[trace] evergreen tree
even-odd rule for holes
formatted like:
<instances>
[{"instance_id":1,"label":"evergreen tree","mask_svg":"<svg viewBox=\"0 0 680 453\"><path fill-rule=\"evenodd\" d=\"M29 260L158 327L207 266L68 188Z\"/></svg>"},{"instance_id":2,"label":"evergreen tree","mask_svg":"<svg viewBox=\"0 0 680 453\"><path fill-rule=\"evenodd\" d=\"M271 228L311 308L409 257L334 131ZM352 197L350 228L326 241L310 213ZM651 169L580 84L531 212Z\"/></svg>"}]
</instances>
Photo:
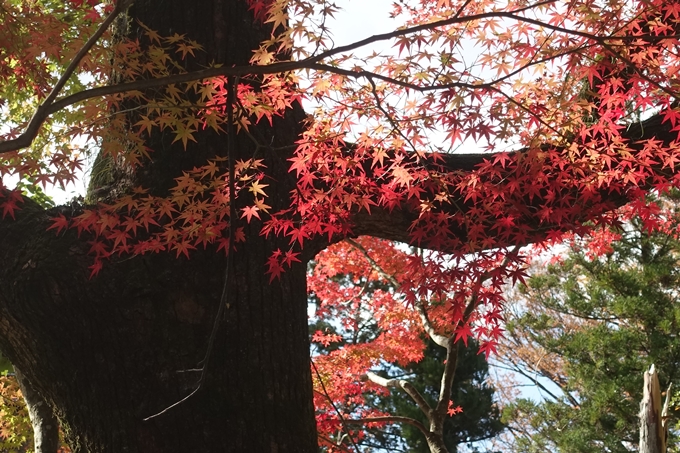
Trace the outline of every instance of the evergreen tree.
<instances>
[{"instance_id":1,"label":"evergreen tree","mask_svg":"<svg viewBox=\"0 0 680 453\"><path fill-rule=\"evenodd\" d=\"M504 408L504 421L508 422L515 435L511 446L514 451L526 453L557 451L564 453L626 452L637 451L639 405L642 395L644 371L653 363L659 372L662 389L679 382L680 342L677 336L680 319L680 273L678 269L680 242L668 232L651 232L646 229L644 220L636 217L622 227L619 239L610 243L608 253L595 257L585 242L573 243L565 260L533 276L515 304L516 314L508 324L508 336L500 357L501 362L539 384L545 400L538 402L523 397Z\"/></svg>"},{"instance_id":2,"label":"evergreen tree","mask_svg":"<svg viewBox=\"0 0 680 453\"><path fill-rule=\"evenodd\" d=\"M504 429L498 409L494 402L495 389L488 384L488 364L483 354L478 354L478 344L470 339L467 346L459 344L459 353L455 375L452 387L452 397L454 404L462 407L463 411L447 419L444 426L444 440L450 453L456 452L460 446L493 437ZM439 391L441 377L444 370L445 350L429 340L423 361L415 362L401 368L394 367L389 374L395 376L410 376L410 382L417 388L430 404L434 404ZM405 393L395 390L384 396L376 396L373 402L378 409L416 419L427 424L425 416ZM422 434L412 424L392 425L391 431L401 442L396 442L387 438L381 439L385 449L394 448L399 443L406 447L404 450L415 453L430 453L429 448Z\"/></svg>"}]
</instances>

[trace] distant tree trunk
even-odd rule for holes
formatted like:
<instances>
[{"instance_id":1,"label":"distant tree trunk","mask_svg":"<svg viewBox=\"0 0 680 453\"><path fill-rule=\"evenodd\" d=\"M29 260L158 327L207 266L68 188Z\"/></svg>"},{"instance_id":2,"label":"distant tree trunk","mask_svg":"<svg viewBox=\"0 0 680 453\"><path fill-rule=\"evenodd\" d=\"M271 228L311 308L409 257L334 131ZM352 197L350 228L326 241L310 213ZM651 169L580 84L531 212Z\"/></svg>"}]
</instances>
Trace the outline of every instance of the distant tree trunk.
<instances>
[{"instance_id":1,"label":"distant tree trunk","mask_svg":"<svg viewBox=\"0 0 680 453\"><path fill-rule=\"evenodd\" d=\"M660 386L657 373L653 364L648 371L644 373L644 388L640 411L640 430L639 453L666 453L667 427L664 417L668 404L670 391L666 396L666 402L662 408Z\"/></svg>"},{"instance_id":2,"label":"distant tree trunk","mask_svg":"<svg viewBox=\"0 0 680 453\"><path fill-rule=\"evenodd\" d=\"M34 453L56 453L59 448L59 435L58 422L51 407L33 387L26 377L22 375L19 370L15 367L15 375L18 382L28 410L33 429L34 439Z\"/></svg>"}]
</instances>

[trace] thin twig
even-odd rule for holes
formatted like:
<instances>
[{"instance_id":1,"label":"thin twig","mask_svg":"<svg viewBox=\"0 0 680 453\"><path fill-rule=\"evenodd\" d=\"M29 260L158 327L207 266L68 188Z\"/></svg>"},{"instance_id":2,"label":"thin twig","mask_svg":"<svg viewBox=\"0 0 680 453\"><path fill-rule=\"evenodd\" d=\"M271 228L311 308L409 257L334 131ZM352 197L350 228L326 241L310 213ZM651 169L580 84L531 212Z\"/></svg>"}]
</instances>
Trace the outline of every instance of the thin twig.
<instances>
[{"instance_id":1,"label":"thin twig","mask_svg":"<svg viewBox=\"0 0 680 453\"><path fill-rule=\"evenodd\" d=\"M233 111L234 91L238 83L238 79L228 84L227 105L227 115L228 119L227 130L227 157L229 165L229 206L230 210L229 229L229 240L227 260L225 272L223 280L223 286L217 313L214 320L204 358L201 360L202 366L199 370L201 374L195 389L182 399L176 402L157 413L143 419L145 422L161 415L191 398L194 395L203 387L207 374L208 367L218 330L224 315L224 311L228 304L228 299L227 295L233 267L233 245L235 241L235 224L237 220L236 213L234 196L235 190L235 171L233 151L234 151L234 136L235 132Z\"/></svg>"},{"instance_id":2,"label":"thin twig","mask_svg":"<svg viewBox=\"0 0 680 453\"><path fill-rule=\"evenodd\" d=\"M353 438L349 432L346 426L346 420L340 411L337 406L328 393L324 383L318 370L313 360L311 361L312 366L316 374L324 394L333 408L337 414L340 420L344 430L351 442L355 449L357 453L359 453L359 449Z\"/></svg>"}]
</instances>

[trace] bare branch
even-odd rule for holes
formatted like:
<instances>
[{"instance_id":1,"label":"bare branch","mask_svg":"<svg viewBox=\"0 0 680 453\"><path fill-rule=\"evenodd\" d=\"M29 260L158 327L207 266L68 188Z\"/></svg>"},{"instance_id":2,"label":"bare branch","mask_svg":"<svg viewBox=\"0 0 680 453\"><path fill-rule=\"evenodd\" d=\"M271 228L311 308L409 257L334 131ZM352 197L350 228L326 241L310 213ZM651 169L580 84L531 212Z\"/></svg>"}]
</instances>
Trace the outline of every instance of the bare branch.
<instances>
[{"instance_id":1,"label":"bare branch","mask_svg":"<svg viewBox=\"0 0 680 453\"><path fill-rule=\"evenodd\" d=\"M414 305L419 315L424 329L429 336L436 344L440 346L448 349L448 345L451 338L437 333L434 327L428 317L427 312L421 302L416 302Z\"/></svg>"},{"instance_id":2,"label":"bare branch","mask_svg":"<svg viewBox=\"0 0 680 453\"><path fill-rule=\"evenodd\" d=\"M424 425L418 421L409 417L397 416L384 416L382 417L372 417L357 419L349 419L345 421L348 424L362 424L378 422L399 423L405 423L414 426L422 432L426 436L431 435Z\"/></svg>"},{"instance_id":3,"label":"bare branch","mask_svg":"<svg viewBox=\"0 0 680 453\"><path fill-rule=\"evenodd\" d=\"M367 379L376 384L388 388L402 388L413 400L425 415L430 419L432 413L432 409L419 392L412 384L407 381L398 379L387 379L369 371L365 376Z\"/></svg>"},{"instance_id":4,"label":"bare branch","mask_svg":"<svg viewBox=\"0 0 680 453\"><path fill-rule=\"evenodd\" d=\"M445 367L442 376L438 401L431 422L435 426L431 426L431 430L436 433L442 433L444 420L447 415L448 406L451 398L451 392L457 364L459 345L455 343L452 336L448 342L445 363Z\"/></svg>"}]
</instances>

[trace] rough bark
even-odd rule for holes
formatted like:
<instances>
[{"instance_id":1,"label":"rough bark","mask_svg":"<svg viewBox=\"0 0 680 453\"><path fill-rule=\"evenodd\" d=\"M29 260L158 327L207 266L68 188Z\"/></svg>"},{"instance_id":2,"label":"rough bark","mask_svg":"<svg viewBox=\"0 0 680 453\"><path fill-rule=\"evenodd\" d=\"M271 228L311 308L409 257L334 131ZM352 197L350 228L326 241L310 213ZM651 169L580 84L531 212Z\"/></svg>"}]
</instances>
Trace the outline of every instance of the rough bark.
<instances>
[{"instance_id":1,"label":"rough bark","mask_svg":"<svg viewBox=\"0 0 680 453\"><path fill-rule=\"evenodd\" d=\"M137 257L108 264L97 279L87 280L87 244L70 234L59 237L45 232L47 215L29 203L14 222L1 224L12 228L0 228L0 241L17 247L2 246L0 281L0 347L57 410L74 451L102 452L259 451L316 451L308 352L305 275L304 266L297 266L272 285L263 284L264 263L276 241L250 241L246 253L235 253L235 276L228 291L228 306L218 335L205 386L199 393L176 409L145 423L143 419L182 398L195 387L197 376L194 370L203 356L220 296L225 260L211 252L195 254L190 261L166 255Z\"/></svg>"},{"instance_id":2,"label":"rough bark","mask_svg":"<svg viewBox=\"0 0 680 453\"><path fill-rule=\"evenodd\" d=\"M233 274L226 291L227 305L208 365L207 379L199 392L178 407L148 421L142 420L179 400L196 388L201 364L222 293L226 260L212 250L193 254L190 261L167 254L113 258L97 278L89 279L87 267L91 264L87 241L70 232L57 236L47 230L50 213L28 200L15 220L0 223L0 347L56 411L74 452L278 452L310 452L317 451L307 333L305 264L294 266L278 281L267 285L265 261L274 249L288 247L288 241L260 237L257 221L245 226L248 243L233 254ZM266 33L254 22L245 2L216 0L201 2L138 0L131 11L131 34L140 34L135 19L167 36L185 32L207 49L197 66L213 61L245 63ZM182 170L204 162L208 156L225 155L225 138L207 132L197 137L200 142L186 151L172 143L171 134L156 134L149 138L154 160L131 175L134 181L162 194ZM290 145L297 137L302 111L298 110L255 133L268 143ZM282 164L286 156L263 155L272 177L282 182L271 189L268 200L277 209L286 204L293 183ZM245 137L236 139L233 158L252 158L255 146Z\"/></svg>"}]
</instances>

